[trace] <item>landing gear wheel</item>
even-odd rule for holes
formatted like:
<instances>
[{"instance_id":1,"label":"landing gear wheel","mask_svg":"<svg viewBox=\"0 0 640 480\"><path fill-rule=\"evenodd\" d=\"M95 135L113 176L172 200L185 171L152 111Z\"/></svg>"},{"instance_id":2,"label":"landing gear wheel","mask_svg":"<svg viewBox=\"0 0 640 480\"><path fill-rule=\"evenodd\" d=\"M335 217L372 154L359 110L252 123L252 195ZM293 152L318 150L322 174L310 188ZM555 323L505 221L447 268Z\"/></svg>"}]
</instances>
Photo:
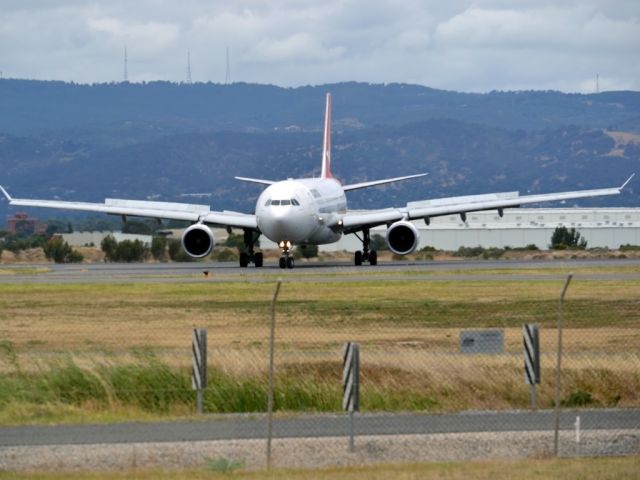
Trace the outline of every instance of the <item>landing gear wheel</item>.
<instances>
[{"instance_id":1,"label":"landing gear wheel","mask_svg":"<svg viewBox=\"0 0 640 480\"><path fill-rule=\"evenodd\" d=\"M244 229L243 236L244 245L246 249L245 253L240 253L240 267L247 267L249 263L253 263L257 267L262 267L263 263L263 257L261 252L254 253L254 247L261 233L248 229Z\"/></svg>"},{"instance_id":2,"label":"landing gear wheel","mask_svg":"<svg viewBox=\"0 0 640 480\"><path fill-rule=\"evenodd\" d=\"M292 269L294 266L294 261L293 257L287 257L286 260L286 266L288 269Z\"/></svg>"},{"instance_id":3,"label":"landing gear wheel","mask_svg":"<svg viewBox=\"0 0 640 480\"><path fill-rule=\"evenodd\" d=\"M377 265L377 252L374 250L373 250L369 252L369 263L372 267L373 266Z\"/></svg>"},{"instance_id":4,"label":"landing gear wheel","mask_svg":"<svg viewBox=\"0 0 640 480\"><path fill-rule=\"evenodd\" d=\"M286 260L284 256L281 256L279 260L279 267L282 269L286 268Z\"/></svg>"},{"instance_id":5,"label":"landing gear wheel","mask_svg":"<svg viewBox=\"0 0 640 480\"><path fill-rule=\"evenodd\" d=\"M362 265L363 257L362 252L360 251L356 251L354 255L354 262L355 266L360 266Z\"/></svg>"}]
</instances>

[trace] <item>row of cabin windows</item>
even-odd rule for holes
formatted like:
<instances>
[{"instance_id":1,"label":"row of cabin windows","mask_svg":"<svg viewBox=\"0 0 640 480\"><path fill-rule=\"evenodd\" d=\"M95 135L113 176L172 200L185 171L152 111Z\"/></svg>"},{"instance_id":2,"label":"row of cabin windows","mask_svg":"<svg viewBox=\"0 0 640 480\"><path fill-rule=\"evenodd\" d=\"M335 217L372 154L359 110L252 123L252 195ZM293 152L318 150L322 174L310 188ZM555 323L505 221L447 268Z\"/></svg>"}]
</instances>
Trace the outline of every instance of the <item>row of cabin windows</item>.
<instances>
[{"instance_id":1,"label":"row of cabin windows","mask_svg":"<svg viewBox=\"0 0 640 480\"><path fill-rule=\"evenodd\" d=\"M267 200L265 204L265 206L287 206L291 205L296 206L300 206L299 202L294 198L295 199L270 200L272 199Z\"/></svg>"}]
</instances>

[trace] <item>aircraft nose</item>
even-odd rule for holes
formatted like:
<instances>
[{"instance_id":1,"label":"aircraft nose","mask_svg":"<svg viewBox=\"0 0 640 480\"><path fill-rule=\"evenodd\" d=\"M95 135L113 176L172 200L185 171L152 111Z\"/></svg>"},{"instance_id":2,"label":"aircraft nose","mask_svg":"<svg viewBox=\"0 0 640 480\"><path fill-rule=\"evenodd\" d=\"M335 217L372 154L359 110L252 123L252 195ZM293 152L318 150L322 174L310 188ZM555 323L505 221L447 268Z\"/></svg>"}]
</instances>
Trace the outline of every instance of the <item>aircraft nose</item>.
<instances>
[{"instance_id":1,"label":"aircraft nose","mask_svg":"<svg viewBox=\"0 0 640 480\"><path fill-rule=\"evenodd\" d=\"M266 236L276 242L283 241L301 242L307 239L311 232L311 228L309 220L306 215L299 211L294 207L272 207L262 222L261 229Z\"/></svg>"}]
</instances>

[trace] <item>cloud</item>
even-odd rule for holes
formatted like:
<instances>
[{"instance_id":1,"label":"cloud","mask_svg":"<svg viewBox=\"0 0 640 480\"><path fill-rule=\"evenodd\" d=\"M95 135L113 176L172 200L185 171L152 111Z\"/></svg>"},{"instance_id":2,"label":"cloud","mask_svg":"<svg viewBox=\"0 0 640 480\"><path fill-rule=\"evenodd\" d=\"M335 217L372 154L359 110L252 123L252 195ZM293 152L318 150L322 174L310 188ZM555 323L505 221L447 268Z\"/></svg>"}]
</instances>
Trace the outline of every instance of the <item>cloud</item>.
<instances>
[{"instance_id":1,"label":"cloud","mask_svg":"<svg viewBox=\"0 0 640 480\"><path fill-rule=\"evenodd\" d=\"M296 62L306 62L325 61L338 58L344 54L345 48L340 46L329 48L325 46L316 38L307 33L297 32L284 38L274 39L262 39L253 47L242 55L243 60L256 62L269 63Z\"/></svg>"},{"instance_id":2,"label":"cloud","mask_svg":"<svg viewBox=\"0 0 640 480\"><path fill-rule=\"evenodd\" d=\"M159 54L166 48L174 45L179 37L180 29L178 25L165 22L146 22L142 23L132 22L125 22L115 18L107 17L87 18L87 26L93 33L104 36L104 40L114 46L130 45L136 49L136 51L146 55L151 54Z\"/></svg>"},{"instance_id":3,"label":"cloud","mask_svg":"<svg viewBox=\"0 0 640 480\"><path fill-rule=\"evenodd\" d=\"M494 10L479 8L475 6L438 25L436 32L436 40L448 46L471 48L475 49L488 47L504 49L515 48L560 48L565 50L578 48L635 50L640 42L640 25L636 19L616 20L606 17L600 12L594 12L592 8L580 7L569 8L549 7L522 10L504 9Z\"/></svg>"},{"instance_id":4,"label":"cloud","mask_svg":"<svg viewBox=\"0 0 640 480\"><path fill-rule=\"evenodd\" d=\"M439 88L475 91L514 89L559 89L567 91L590 91L597 72L601 75L601 88L640 88L640 5L636 0L556 0L451 0L445 3L433 0L331 0L323 3L312 0L184 0L180 2L109 0L37 0L31 1L3 0L3 13L0 17L0 68L6 76L96 82L122 79L122 47L127 46L130 60L129 71L131 80L185 80L187 48L191 53L193 79L197 81L223 81L225 74L225 49L230 47L232 79L291 86L347 80L418 83Z\"/></svg>"}]
</instances>

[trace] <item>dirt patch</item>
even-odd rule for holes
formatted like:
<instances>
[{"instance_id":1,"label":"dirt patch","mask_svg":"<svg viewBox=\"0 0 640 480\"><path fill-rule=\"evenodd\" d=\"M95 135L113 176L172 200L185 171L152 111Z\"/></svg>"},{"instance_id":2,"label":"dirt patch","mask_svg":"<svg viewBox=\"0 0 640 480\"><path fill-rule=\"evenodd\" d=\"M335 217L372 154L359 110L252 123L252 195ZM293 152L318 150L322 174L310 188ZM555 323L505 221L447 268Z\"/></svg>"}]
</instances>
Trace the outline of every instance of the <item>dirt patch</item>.
<instances>
[{"instance_id":1,"label":"dirt patch","mask_svg":"<svg viewBox=\"0 0 640 480\"><path fill-rule=\"evenodd\" d=\"M22 250L16 253L9 251L3 251L0 257L2 264L12 264L17 263L34 264L51 263L46 257L42 248L34 248L32 249Z\"/></svg>"}]
</instances>

